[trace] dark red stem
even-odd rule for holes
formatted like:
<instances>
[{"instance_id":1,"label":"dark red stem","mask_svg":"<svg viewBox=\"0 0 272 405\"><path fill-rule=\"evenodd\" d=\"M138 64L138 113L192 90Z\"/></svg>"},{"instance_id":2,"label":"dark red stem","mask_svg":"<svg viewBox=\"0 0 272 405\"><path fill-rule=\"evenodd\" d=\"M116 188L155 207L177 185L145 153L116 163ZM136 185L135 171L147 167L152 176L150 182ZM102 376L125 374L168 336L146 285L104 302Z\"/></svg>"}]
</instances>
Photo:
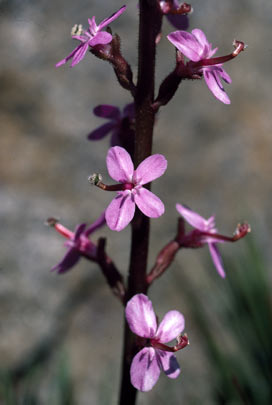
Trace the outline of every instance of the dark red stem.
<instances>
[{"instance_id":1,"label":"dark red stem","mask_svg":"<svg viewBox=\"0 0 272 405\"><path fill-rule=\"evenodd\" d=\"M156 38L159 33L161 28L162 16L157 0L140 0L139 8L140 12L139 40L138 67L138 78L135 96L136 127L134 155L133 159L135 167L147 157L151 155L153 132L155 113L152 107L154 99L154 85ZM147 293L146 273L148 253L149 235L149 218L145 216L137 209L132 224L132 236L127 293L126 300L128 300L137 293ZM134 405L136 401L137 390L131 385L130 378L130 366L133 358L137 351L135 338L125 321L121 390L120 391L120 405Z\"/></svg>"}]
</instances>

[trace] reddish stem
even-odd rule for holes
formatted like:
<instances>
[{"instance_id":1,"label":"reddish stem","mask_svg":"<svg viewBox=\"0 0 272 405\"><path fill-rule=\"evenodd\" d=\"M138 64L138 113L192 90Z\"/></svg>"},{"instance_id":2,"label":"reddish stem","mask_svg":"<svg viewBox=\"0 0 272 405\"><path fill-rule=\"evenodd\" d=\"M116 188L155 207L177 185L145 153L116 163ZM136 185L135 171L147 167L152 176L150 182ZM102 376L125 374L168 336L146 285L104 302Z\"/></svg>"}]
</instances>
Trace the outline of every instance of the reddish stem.
<instances>
[{"instance_id":1,"label":"reddish stem","mask_svg":"<svg viewBox=\"0 0 272 405\"><path fill-rule=\"evenodd\" d=\"M245 45L243 42L239 41L234 41L235 50L230 54L224 56L206 59L203 59L197 62L189 62L190 67L195 68L193 69L198 68L222 64L236 57L241 52L245 49Z\"/></svg>"},{"instance_id":2,"label":"reddish stem","mask_svg":"<svg viewBox=\"0 0 272 405\"><path fill-rule=\"evenodd\" d=\"M172 347L166 345L152 338L150 342L153 347L164 351L171 352L176 352L182 349L188 345L189 343L189 341L187 336L186 334L183 336L179 336L178 343L178 344Z\"/></svg>"},{"instance_id":3,"label":"reddish stem","mask_svg":"<svg viewBox=\"0 0 272 405\"><path fill-rule=\"evenodd\" d=\"M140 15L139 38L138 69L138 78L135 95L135 109L136 115L135 128L135 146L133 160L135 167L147 157L151 155L153 131L155 117L155 113L152 107L154 100L155 55L156 49L156 38L161 29L162 14L157 0L140 0L139 5ZM137 293L147 293L146 274L149 239L149 218L145 216L137 209L132 224L132 237L130 259L127 293L127 300ZM135 336L130 330L126 322L125 323L123 360L122 369L122 378L120 394L120 405L135 405L137 390L131 385L130 378L130 368L132 360L137 351L137 346L135 340Z\"/></svg>"}]
</instances>

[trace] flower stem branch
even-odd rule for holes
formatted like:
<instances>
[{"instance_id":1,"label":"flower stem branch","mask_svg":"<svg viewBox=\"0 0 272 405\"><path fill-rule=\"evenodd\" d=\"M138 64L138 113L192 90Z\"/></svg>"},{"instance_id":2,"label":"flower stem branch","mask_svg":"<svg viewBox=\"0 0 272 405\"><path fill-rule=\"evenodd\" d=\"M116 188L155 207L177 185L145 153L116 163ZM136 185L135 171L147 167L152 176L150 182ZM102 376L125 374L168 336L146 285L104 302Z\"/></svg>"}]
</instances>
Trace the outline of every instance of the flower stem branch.
<instances>
[{"instance_id":1,"label":"flower stem branch","mask_svg":"<svg viewBox=\"0 0 272 405\"><path fill-rule=\"evenodd\" d=\"M180 248L181 247L178 241L183 236L185 232L184 221L181 217L178 220L178 227L177 234L176 238L164 246L158 254L154 265L149 273L146 278L146 281L148 285L152 284L154 280L161 276L168 268L171 264Z\"/></svg>"},{"instance_id":2,"label":"flower stem branch","mask_svg":"<svg viewBox=\"0 0 272 405\"><path fill-rule=\"evenodd\" d=\"M106 279L108 284L112 290L115 295L119 298L122 303L124 303L125 293L125 287L123 282L123 278L115 266L113 262L105 252L106 240L105 238L101 238L98 240L97 257L97 263L99 264L102 271Z\"/></svg>"},{"instance_id":3,"label":"flower stem branch","mask_svg":"<svg viewBox=\"0 0 272 405\"><path fill-rule=\"evenodd\" d=\"M100 59L107 61L112 65L118 81L121 86L125 89L130 91L133 97L135 95L136 87L133 81L133 74L131 68L129 64L123 56L121 52L121 43L120 38L116 33L113 38L111 43L105 46L97 46L91 49L91 53Z\"/></svg>"}]
</instances>

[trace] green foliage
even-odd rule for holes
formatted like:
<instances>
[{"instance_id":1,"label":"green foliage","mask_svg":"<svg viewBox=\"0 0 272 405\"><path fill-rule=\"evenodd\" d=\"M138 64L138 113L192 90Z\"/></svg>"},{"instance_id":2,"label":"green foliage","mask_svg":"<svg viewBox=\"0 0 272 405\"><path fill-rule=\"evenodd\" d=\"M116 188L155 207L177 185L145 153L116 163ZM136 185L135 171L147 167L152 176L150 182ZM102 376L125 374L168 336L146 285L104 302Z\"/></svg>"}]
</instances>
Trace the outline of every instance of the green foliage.
<instances>
[{"instance_id":1,"label":"green foliage","mask_svg":"<svg viewBox=\"0 0 272 405\"><path fill-rule=\"evenodd\" d=\"M272 404L272 319L271 298L268 281L268 272L259 251L252 238L248 236L243 253L226 263L227 279L213 286L213 298L216 303L216 312L211 317L208 313L209 303L203 303L196 293L190 294L190 301L197 324L203 337L214 371L214 399L217 404L239 404L237 403L265 405Z\"/></svg>"},{"instance_id":2,"label":"green foliage","mask_svg":"<svg viewBox=\"0 0 272 405\"><path fill-rule=\"evenodd\" d=\"M1 373L0 378L0 403L6 405L36 405L44 403L42 400L42 391L45 392L46 402L52 405L74 405L73 386L67 357L62 353L57 357L55 370L51 374L49 369L43 364L39 366L35 365L25 374L21 376L20 381L16 380L12 375L12 373ZM48 373L50 377L48 382Z\"/></svg>"}]
</instances>

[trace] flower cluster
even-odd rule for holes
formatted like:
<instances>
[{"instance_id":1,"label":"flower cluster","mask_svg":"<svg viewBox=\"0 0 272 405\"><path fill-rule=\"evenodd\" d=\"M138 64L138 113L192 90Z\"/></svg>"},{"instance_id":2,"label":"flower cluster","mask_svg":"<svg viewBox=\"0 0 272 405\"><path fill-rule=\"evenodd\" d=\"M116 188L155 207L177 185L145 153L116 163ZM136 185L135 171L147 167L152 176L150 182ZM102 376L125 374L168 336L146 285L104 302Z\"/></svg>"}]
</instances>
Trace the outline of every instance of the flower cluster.
<instances>
[{"instance_id":1,"label":"flower cluster","mask_svg":"<svg viewBox=\"0 0 272 405\"><path fill-rule=\"evenodd\" d=\"M129 350L124 357L138 346L140 351L133 357L130 370L131 384L140 391L149 391L154 387L162 370L172 380L180 375L180 368L174 353L186 347L189 343L187 335L181 335L185 324L183 315L175 310L167 312L159 325L151 302L145 294L132 295L138 291L146 292L151 283L169 267L180 248L198 248L207 245L213 262L220 276L226 277L221 256L218 249L218 243L233 242L245 236L250 230L247 224L239 225L233 237L228 237L217 233L214 216L206 219L184 205L177 204L176 208L180 215L177 236L172 240L159 252L155 264L148 274L146 270L148 241L148 230L147 221L142 221L141 213L150 218L157 218L164 214L165 208L160 198L150 191L150 183L164 174L167 168L167 159L161 154L150 155L155 113L172 99L182 79L199 79L203 77L209 89L216 98L225 104L230 104L230 100L221 82L231 83L231 79L224 69L223 64L237 56L245 47L243 43L238 41L234 42L235 49L231 54L219 57L214 57L217 50L208 41L203 31L199 29L193 29L191 33L186 31L189 25L188 14L193 11L188 3L179 4L179 0L157 0L154 4L154 14L151 6L146 2L140 3L140 14L147 16L140 23L140 42L139 72L137 84L134 83L133 71L121 52L121 38L116 34L112 35L110 29L103 30L126 10L124 6L97 25L94 17L88 19L89 28L83 29L81 25L76 25L72 30L72 38L80 42L78 46L66 57L56 64L56 68L71 60L71 68L79 63L89 51L98 58L108 61L112 66L119 83L122 87L130 92L134 102L126 105L123 110L109 104L102 104L95 107L93 111L94 115L108 121L91 132L86 137L91 141L101 140L109 134L111 146L107 153L106 162L109 175L117 183L110 185L103 184L101 175L95 173L88 178L91 183L103 190L116 192L115 196L101 216L91 225L81 224L72 232L53 218L48 219L48 224L67 239L65 243L67 251L64 257L52 270L60 274L68 271L79 261L82 256L98 264L112 289L126 307L125 311L126 319L130 329L137 337L128 342ZM105 251L106 238L100 238L96 245L90 238L93 232L106 224L111 230L119 232L132 223L133 228L131 263L128 286L126 287L121 274ZM162 81L156 98L154 94L154 64L155 47L161 37L162 20L164 15L177 30L166 37L176 47L176 64L174 70ZM141 156L146 157L135 169L134 164L139 158L139 148L147 141L147 147ZM186 233L184 220L188 222L194 229ZM174 339L178 340L175 346L166 345ZM145 91L150 83L149 93ZM133 222L136 209L138 213ZM146 40L148 47L143 46ZM142 224L146 227L144 233Z\"/></svg>"}]
</instances>

